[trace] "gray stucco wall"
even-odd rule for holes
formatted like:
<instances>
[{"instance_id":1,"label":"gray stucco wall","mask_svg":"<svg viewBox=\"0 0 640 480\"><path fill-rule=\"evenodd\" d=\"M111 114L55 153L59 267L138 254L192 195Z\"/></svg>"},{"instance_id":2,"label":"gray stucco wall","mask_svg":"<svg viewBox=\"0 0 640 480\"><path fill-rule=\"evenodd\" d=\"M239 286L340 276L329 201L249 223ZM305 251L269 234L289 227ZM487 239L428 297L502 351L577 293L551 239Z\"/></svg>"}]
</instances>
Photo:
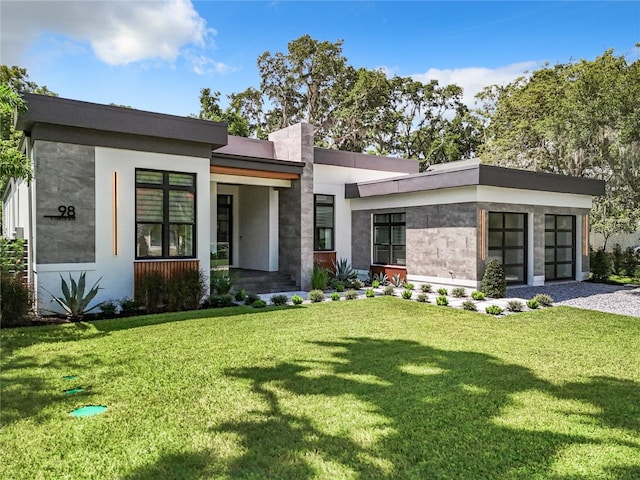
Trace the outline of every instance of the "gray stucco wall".
<instances>
[{"instance_id":1,"label":"gray stucco wall","mask_svg":"<svg viewBox=\"0 0 640 480\"><path fill-rule=\"evenodd\" d=\"M239 186L239 215L242 220L239 224L239 267L258 270L268 270L269 264L269 188L257 186Z\"/></svg>"},{"instance_id":2,"label":"gray stucco wall","mask_svg":"<svg viewBox=\"0 0 640 480\"><path fill-rule=\"evenodd\" d=\"M64 263L89 263L95 261L95 147L37 140L35 144L34 164L36 183L35 217L36 225L36 263L41 264ZM66 207L73 206L75 210L75 220L58 220L44 217L47 215L59 215L58 207L62 205Z\"/></svg>"}]
</instances>

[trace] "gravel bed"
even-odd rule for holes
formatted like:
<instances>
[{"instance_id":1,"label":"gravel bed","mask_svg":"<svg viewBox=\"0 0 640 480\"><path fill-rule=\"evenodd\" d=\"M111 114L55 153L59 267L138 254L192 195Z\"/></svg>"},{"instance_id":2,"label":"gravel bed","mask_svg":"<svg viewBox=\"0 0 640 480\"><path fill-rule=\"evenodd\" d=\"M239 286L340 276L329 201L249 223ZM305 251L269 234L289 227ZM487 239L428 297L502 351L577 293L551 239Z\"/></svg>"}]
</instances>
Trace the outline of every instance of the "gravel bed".
<instances>
[{"instance_id":1,"label":"gravel bed","mask_svg":"<svg viewBox=\"0 0 640 480\"><path fill-rule=\"evenodd\" d=\"M636 285L628 286L611 285L599 283L583 282L569 282L535 287L510 287L507 291L507 297L528 299L539 293L549 294L554 300L554 305L564 305L578 308L594 310L637 317L640 317L640 286Z\"/></svg>"}]
</instances>

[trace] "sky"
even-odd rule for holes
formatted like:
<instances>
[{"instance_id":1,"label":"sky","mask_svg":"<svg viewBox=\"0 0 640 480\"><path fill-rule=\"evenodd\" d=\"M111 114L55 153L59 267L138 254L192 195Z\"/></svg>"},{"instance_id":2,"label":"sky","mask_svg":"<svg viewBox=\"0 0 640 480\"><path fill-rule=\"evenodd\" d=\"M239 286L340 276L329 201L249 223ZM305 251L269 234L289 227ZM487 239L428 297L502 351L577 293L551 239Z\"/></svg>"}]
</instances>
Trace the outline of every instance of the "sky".
<instances>
[{"instance_id":1,"label":"sky","mask_svg":"<svg viewBox=\"0 0 640 480\"><path fill-rule=\"evenodd\" d=\"M474 95L486 85L503 84L543 65L593 59L608 49L633 61L640 57L640 1L487 2L375 1L304 1L234 1L146 0L138 1L0 0L0 63L27 68L30 79L63 97L90 102L128 105L138 109L178 115L198 114L200 89L206 87L222 93L223 106L227 94L260 86L256 58L264 52L286 52L288 42L307 33L317 40L344 41L343 53L353 67L382 68L390 75L410 76L421 81L436 79L442 84L455 83L464 88L464 101L472 106Z\"/></svg>"}]
</instances>

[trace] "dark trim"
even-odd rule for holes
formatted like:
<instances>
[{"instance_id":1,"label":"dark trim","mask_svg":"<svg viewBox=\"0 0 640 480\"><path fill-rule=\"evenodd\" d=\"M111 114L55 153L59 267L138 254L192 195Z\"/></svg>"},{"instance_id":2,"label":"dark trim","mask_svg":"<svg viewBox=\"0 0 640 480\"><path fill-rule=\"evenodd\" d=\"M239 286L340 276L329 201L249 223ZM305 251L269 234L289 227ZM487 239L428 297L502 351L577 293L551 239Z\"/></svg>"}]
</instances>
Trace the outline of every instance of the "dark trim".
<instances>
[{"instance_id":1,"label":"dark trim","mask_svg":"<svg viewBox=\"0 0 640 480\"><path fill-rule=\"evenodd\" d=\"M556 214L545 214L545 281L564 280L576 279L576 258L577 254L576 221L576 215ZM559 261L557 257L557 253L558 248L571 248L572 252L572 257L570 261ZM557 243L557 232L571 233L571 245L561 244ZM558 217L571 217L571 229L559 229L557 225L558 223ZM558 265L568 265L571 264L571 276L559 277L557 273L558 271ZM546 250L552 248L554 252L554 261L546 261ZM546 234L552 232L554 236L554 241L553 245L548 245L546 241ZM554 226L551 230L546 227L546 221L547 217L553 217ZM553 277L546 277L546 270L549 265L553 265L554 273Z\"/></svg>"},{"instance_id":2,"label":"dark trim","mask_svg":"<svg viewBox=\"0 0 640 480\"><path fill-rule=\"evenodd\" d=\"M335 195L329 194L314 194L314 216L313 220L314 224L314 252L328 252L335 251L335 231L336 227L335 216ZM319 228L329 228L327 227L319 227L317 224L317 208L318 206L331 207L332 211L331 241L330 248L323 249L319 248L319 239L318 232ZM318 202L318 196L331 197L333 202L329 203L323 202Z\"/></svg>"},{"instance_id":3,"label":"dark trim","mask_svg":"<svg viewBox=\"0 0 640 480\"><path fill-rule=\"evenodd\" d=\"M588 195L604 195L605 181L547 173L513 169L481 164L471 164L467 163L458 167L452 163L434 170L412 175L377 181L355 183L345 185L345 198L356 198L383 195L424 191L455 187L472 186L496 186L496 187Z\"/></svg>"},{"instance_id":4,"label":"dark trim","mask_svg":"<svg viewBox=\"0 0 640 480\"><path fill-rule=\"evenodd\" d=\"M215 166L254 170L283 173L290 173L302 175L304 167L304 163L300 162L279 160L239 156L235 155L219 154L214 152L211 157L210 165Z\"/></svg>"},{"instance_id":5,"label":"dark trim","mask_svg":"<svg viewBox=\"0 0 640 480\"><path fill-rule=\"evenodd\" d=\"M318 147L314 147L314 164L319 164L371 170L384 171L402 173L419 173L419 161L402 158L377 156L360 153L343 151L323 148Z\"/></svg>"},{"instance_id":6,"label":"dark trim","mask_svg":"<svg viewBox=\"0 0 640 480\"><path fill-rule=\"evenodd\" d=\"M523 277L521 281L506 281L510 285L526 284L528 279L528 212L498 211L489 211L489 217L488 228L489 240L487 244L487 250L490 257L492 252L501 252L501 263L505 269L509 267L522 267ZM523 246L506 245L505 242L507 232L522 232L523 236ZM506 228L506 215L517 215L523 217L523 228ZM520 249L523 253L523 263L505 263L507 251L515 251ZM490 247L490 236L492 232L502 232L502 241L500 246L496 247ZM491 215L501 215L501 228L496 228L491 227Z\"/></svg>"},{"instance_id":7,"label":"dark trim","mask_svg":"<svg viewBox=\"0 0 640 480\"><path fill-rule=\"evenodd\" d=\"M227 145L227 127L225 123L215 122L194 118L162 114L114 106L91 103L56 97L24 93L23 96L29 109L17 118L16 128L27 133L31 131L34 125L39 123L86 129L137 136L162 138L167 140L207 144L212 149Z\"/></svg>"},{"instance_id":8,"label":"dark trim","mask_svg":"<svg viewBox=\"0 0 640 480\"><path fill-rule=\"evenodd\" d=\"M156 137L140 136L135 136L119 133L106 132L92 129L84 129L47 124L35 124L30 132L32 140L39 140L120 149L205 158L209 158L211 153L211 147L207 144L181 141Z\"/></svg>"}]
</instances>

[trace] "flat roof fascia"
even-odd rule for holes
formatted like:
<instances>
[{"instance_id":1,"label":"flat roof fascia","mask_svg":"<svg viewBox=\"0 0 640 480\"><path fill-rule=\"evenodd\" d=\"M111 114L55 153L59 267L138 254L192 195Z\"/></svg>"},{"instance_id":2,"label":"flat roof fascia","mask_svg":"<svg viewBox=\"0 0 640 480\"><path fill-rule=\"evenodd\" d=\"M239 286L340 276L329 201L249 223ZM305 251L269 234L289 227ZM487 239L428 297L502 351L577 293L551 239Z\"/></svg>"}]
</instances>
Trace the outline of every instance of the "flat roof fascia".
<instances>
[{"instance_id":1,"label":"flat roof fascia","mask_svg":"<svg viewBox=\"0 0 640 480\"><path fill-rule=\"evenodd\" d=\"M114 132L107 132L99 130L69 127L38 123L33 126L30 133L32 141L40 140L92 146L113 148L176 155L209 159L211 155L211 148L209 144L146 136L136 136Z\"/></svg>"},{"instance_id":2,"label":"flat roof fascia","mask_svg":"<svg viewBox=\"0 0 640 480\"><path fill-rule=\"evenodd\" d=\"M114 106L98 104L50 96L25 93L23 96L29 109L17 118L16 128L29 133L34 125L40 123L87 129L112 133L162 138L170 140L208 144L211 149L218 148L227 144L227 124L219 122L215 122L194 118L176 116Z\"/></svg>"},{"instance_id":3,"label":"flat roof fascia","mask_svg":"<svg viewBox=\"0 0 640 480\"><path fill-rule=\"evenodd\" d=\"M267 172L290 173L301 175L305 165L301 162L280 160L264 158L259 158L233 155L219 154L217 151L212 154L210 162L211 166L216 166L243 169L258 170Z\"/></svg>"},{"instance_id":4,"label":"flat roof fascia","mask_svg":"<svg viewBox=\"0 0 640 480\"><path fill-rule=\"evenodd\" d=\"M314 163L326 165L369 170L384 171L410 174L419 172L419 161L393 157L385 157L353 152L314 147Z\"/></svg>"},{"instance_id":5,"label":"flat roof fascia","mask_svg":"<svg viewBox=\"0 0 640 480\"><path fill-rule=\"evenodd\" d=\"M439 170L390 179L345 185L345 192L346 198L357 198L398 193L405 193L473 185L482 185L529 190L588 195L596 196L604 194L605 182L601 180L589 179L549 173L520 170L481 164L449 169Z\"/></svg>"}]
</instances>

